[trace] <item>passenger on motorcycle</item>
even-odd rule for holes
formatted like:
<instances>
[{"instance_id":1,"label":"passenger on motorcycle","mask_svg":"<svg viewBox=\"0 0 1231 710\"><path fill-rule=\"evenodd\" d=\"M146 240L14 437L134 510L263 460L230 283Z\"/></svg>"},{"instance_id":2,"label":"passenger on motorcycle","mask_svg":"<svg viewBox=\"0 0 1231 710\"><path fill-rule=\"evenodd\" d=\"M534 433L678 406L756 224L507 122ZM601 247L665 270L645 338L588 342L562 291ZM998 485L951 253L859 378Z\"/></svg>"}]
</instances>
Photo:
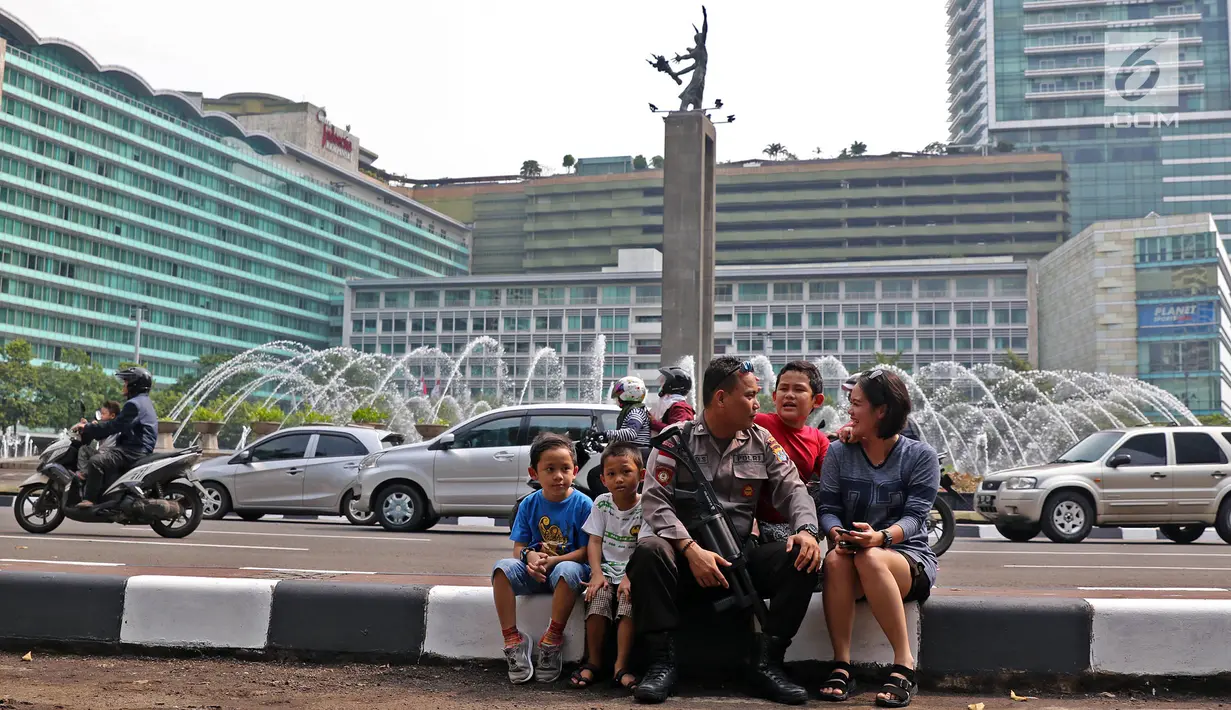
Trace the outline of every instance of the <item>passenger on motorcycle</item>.
<instances>
[{"instance_id":1,"label":"passenger on motorcycle","mask_svg":"<svg viewBox=\"0 0 1231 710\"><path fill-rule=\"evenodd\" d=\"M105 440L114 435L114 445L101 449L88 460L85 469L85 487L79 509L94 506L93 500L106 490L106 485L131 468L135 462L153 451L157 438L157 415L148 394L152 386L152 377L148 370L140 367L131 367L116 372L116 376L122 383L125 400L118 417L90 424L83 420L72 428L79 431L84 445L96 440Z\"/></svg>"},{"instance_id":2,"label":"passenger on motorcycle","mask_svg":"<svg viewBox=\"0 0 1231 710\"><path fill-rule=\"evenodd\" d=\"M621 409L616 421L616 428L605 432L604 437L609 442L623 441L632 443L640 448L644 456L648 457L650 446L650 416L643 403L647 393L644 381L633 375L621 379L612 387L611 398L616 400Z\"/></svg>"},{"instance_id":3,"label":"passenger on motorcycle","mask_svg":"<svg viewBox=\"0 0 1231 710\"><path fill-rule=\"evenodd\" d=\"M660 368L660 388L657 401L651 413L651 430L657 433L670 424L690 421L696 418L695 410L685 399L692 389L692 377L682 368L673 366Z\"/></svg>"}]
</instances>

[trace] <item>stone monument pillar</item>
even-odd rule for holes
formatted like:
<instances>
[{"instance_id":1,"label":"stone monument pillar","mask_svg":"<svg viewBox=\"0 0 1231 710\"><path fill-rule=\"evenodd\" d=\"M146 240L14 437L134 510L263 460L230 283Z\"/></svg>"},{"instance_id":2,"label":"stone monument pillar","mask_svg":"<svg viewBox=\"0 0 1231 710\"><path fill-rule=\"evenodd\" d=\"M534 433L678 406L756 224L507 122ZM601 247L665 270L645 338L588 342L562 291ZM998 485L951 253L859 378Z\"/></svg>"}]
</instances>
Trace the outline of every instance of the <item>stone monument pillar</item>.
<instances>
[{"instance_id":1,"label":"stone monument pillar","mask_svg":"<svg viewBox=\"0 0 1231 710\"><path fill-rule=\"evenodd\" d=\"M665 119L662 303L662 366L672 365L685 355L696 358L696 390L700 390L700 376L712 356L714 339L715 205L715 156L716 134L713 123L700 110L669 113Z\"/></svg>"}]
</instances>

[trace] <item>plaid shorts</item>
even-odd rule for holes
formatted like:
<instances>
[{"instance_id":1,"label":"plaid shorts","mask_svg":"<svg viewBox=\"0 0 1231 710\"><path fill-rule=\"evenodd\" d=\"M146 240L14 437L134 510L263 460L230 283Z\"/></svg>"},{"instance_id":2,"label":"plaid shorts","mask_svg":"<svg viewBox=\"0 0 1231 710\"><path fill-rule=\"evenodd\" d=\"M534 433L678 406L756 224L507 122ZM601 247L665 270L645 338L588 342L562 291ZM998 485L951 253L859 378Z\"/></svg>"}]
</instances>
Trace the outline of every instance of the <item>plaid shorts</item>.
<instances>
[{"instance_id":1,"label":"plaid shorts","mask_svg":"<svg viewBox=\"0 0 1231 710\"><path fill-rule=\"evenodd\" d=\"M632 608L630 599L623 597L619 597L618 602L613 610L613 602L617 596L618 585L608 583L608 585L596 593L591 601L587 602L587 617L597 615L613 620L617 620L631 617Z\"/></svg>"}]
</instances>

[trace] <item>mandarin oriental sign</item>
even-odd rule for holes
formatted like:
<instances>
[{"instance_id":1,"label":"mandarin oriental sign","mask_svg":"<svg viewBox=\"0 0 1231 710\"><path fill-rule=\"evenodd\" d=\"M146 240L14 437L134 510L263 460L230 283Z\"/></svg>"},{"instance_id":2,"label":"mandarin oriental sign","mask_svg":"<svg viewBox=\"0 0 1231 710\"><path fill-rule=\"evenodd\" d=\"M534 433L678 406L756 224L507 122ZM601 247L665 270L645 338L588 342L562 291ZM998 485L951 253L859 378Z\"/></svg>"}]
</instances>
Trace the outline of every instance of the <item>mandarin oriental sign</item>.
<instances>
[{"instance_id":1,"label":"mandarin oriental sign","mask_svg":"<svg viewBox=\"0 0 1231 710\"><path fill-rule=\"evenodd\" d=\"M322 140L321 144L323 148L336 149L345 152L348 156L353 150L353 143L351 139L342 133L337 131L333 125L329 124L324 124L322 132Z\"/></svg>"}]
</instances>

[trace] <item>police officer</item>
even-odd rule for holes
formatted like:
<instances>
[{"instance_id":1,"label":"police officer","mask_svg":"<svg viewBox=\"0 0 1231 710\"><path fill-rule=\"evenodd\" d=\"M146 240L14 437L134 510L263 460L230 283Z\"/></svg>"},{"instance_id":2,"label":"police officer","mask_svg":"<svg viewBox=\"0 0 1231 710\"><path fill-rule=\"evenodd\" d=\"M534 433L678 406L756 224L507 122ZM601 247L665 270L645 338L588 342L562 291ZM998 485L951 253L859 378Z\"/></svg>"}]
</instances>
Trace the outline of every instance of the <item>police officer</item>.
<instances>
[{"instance_id":1,"label":"police officer","mask_svg":"<svg viewBox=\"0 0 1231 710\"><path fill-rule=\"evenodd\" d=\"M755 693L781 703L804 704L808 693L786 675L782 665L785 652L803 620L815 586L815 573L822 556L818 540L816 507L785 451L765 429L754 424L759 387L751 364L731 357L718 357L708 365L703 380L703 412L693 422L688 444L701 468L708 474L741 542L748 541L762 487L767 488L775 507L788 516L796 533L784 541L744 549L749 550L748 569L758 593L770 599L768 622L756 639L755 664L749 675ZM699 522L691 477L672 457L656 449L649 458L642 502L644 525L627 569L632 588L635 625L651 662L634 695L640 702L663 702L670 694L677 677L672 631L678 626L681 598L704 596L703 590L729 586L721 570L729 562L699 545Z\"/></svg>"}]
</instances>

